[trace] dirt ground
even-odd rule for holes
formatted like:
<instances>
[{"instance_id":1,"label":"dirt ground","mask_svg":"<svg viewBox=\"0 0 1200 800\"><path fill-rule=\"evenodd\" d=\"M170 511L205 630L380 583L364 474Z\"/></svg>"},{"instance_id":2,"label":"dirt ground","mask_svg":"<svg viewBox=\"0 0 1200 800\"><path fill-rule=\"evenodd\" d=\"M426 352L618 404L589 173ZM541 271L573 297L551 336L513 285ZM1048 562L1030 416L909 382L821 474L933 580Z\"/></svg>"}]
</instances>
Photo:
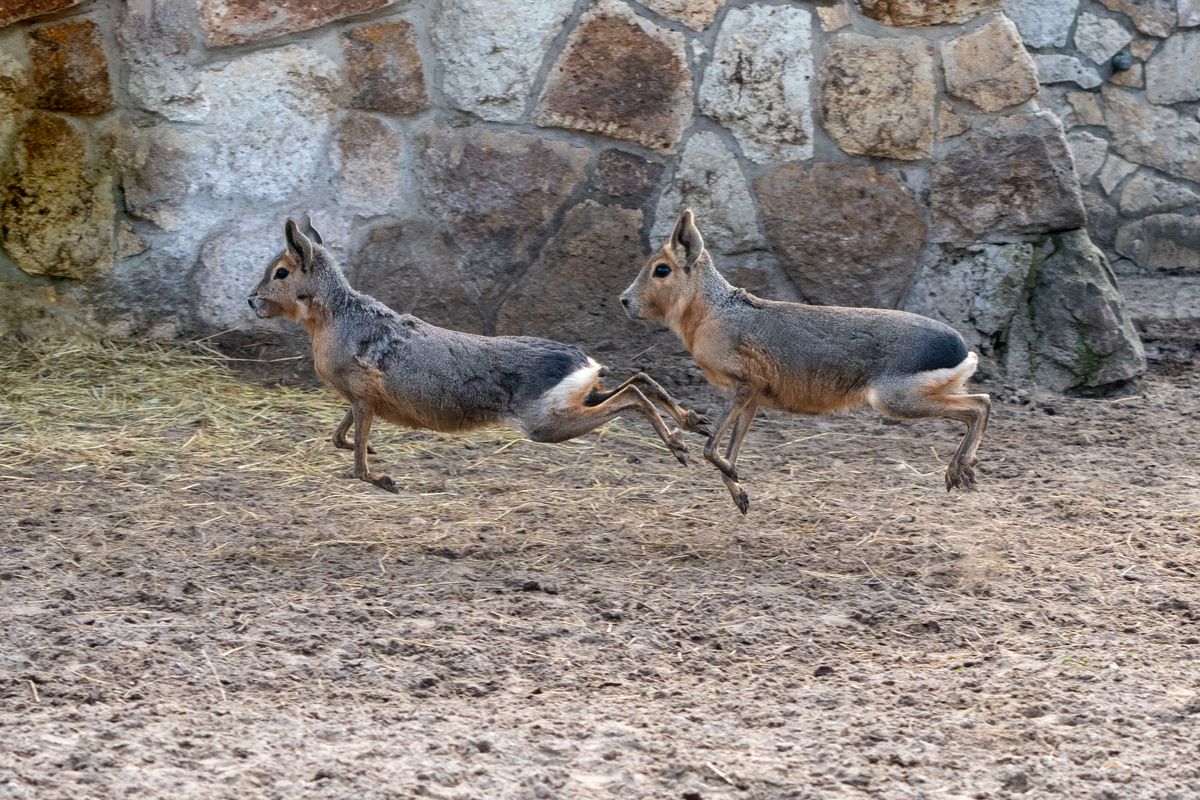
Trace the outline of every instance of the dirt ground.
<instances>
[{"instance_id":1,"label":"dirt ground","mask_svg":"<svg viewBox=\"0 0 1200 800\"><path fill-rule=\"evenodd\" d=\"M743 519L703 459L679 467L640 420L621 421L575 443L536 446L499 429L459 438L376 426L376 462L403 486L396 497L350 479L351 456L327 443L341 411L326 392L249 383L216 366L153 353L13 355L0 383L0 797L403 798L1200 798L1200 380L1193 368L1155 373L1128 394L1094 400L1029 395L992 382L996 412L983 448L979 491L947 495L940 470L961 434L951 423L885 424L867 413L810 420L762 413L741 456L752 509ZM684 398L706 394L681 378Z\"/></svg>"}]
</instances>

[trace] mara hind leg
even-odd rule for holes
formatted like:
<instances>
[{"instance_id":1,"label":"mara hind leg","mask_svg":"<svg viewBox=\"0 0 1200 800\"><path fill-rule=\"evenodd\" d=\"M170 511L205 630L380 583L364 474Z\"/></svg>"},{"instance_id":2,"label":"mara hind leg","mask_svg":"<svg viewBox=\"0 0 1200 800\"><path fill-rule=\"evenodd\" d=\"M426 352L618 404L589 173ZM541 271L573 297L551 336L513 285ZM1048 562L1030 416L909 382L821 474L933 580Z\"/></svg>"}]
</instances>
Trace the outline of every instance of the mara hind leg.
<instances>
[{"instance_id":1,"label":"mara hind leg","mask_svg":"<svg viewBox=\"0 0 1200 800\"><path fill-rule=\"evenodd\" d=\"M961 381L950 385L940 384L927 376L919 374L899 381L891 381L885 386L874 388L870 394L871 406L887 416L900 419L938 418L952 419L963 423L967 426L966 434L947 465L946 476L947 491L956 488L973 489L976 483L975 466L977 462L976 453L990 415L990 397L986 394L966 394L961 391Z\"/></svg>"},{"instance_id":2,"label":"mara hind leg","mask_svg":"<svg viewBox=\"0 0 1200 800\"><path fill-rule=\"evenodd\" d=\"M355 431L354 453L355 461L355 477L391 492L398 493L398 489L393 479L385 475L371 473L368 467L368 448L367 444L373 417L373 412L366 403L355 398L352 402L351 412L353 419Z\"/></svg>"},{"instance_id":3,"label":"mara hind leg","mask_svg":"<svg viewBox=\"0 0 1200 800\"><path fill-rule=\"evenodd\" d=\"M705 415L683 407L663 387L644 372L638 372L626 380L615 389L594 392L588 400L597 402L604 400L631 386L638 386L647 397L661 404L675 421L685 430L707 436L710 432L708 421Z\"/></svg>"},{"instance_id":4,"label":"mara hind leg","mask_svg":"<svg viewBox=\"0 0 1200 800\"><path fill-rule=\"evenodd\" d=\"M738 458L743 441L757 412L757 404L752 402L739 413L734 425L725 455L736 476L736 470ZM721 477L735 504L743 515L748 514L749 498L738 480L721 472Z\"/></svg>"},{"instance_id":5,"label":"mara hind leg","mask_svg":"<svg viewBox=\"0 0 1200 800\"><path fill-rule=\"evenodd\" d=\"M550 409L536 412L532 418L520 420L522 429L529 439L540 442L561 442L580 436L629 411L639 413L649 421L660 438L681 464L686 464L687 448L676 430L669 429L654 405L636 386L628 385L618 390L572 398Z\"/></svg>"},{"instance_id":6,"label":"mara hind leg","mask_svg":"<svg viewBox=\"0 0 1200 800\"><path fill-rule=\"evenodd\" d=\"M334 432L332 437L332 441L335 448L346 450L355 450L355 445L345 437L353 423L354 417L353 410L348 410L343 419ZM373 455L376 451L368 445L367 452Z\"/></svg>"},{"instance_id":7,"label":"mara hind leg","mask_svg":"<svg viewBox=\"0 0 1200 800\"><path fill-rule=\"evenodd\" d=\"M723 476L737 482L738 476L734 465L727 456L722 456L719 451L721 440L738 421L743 412L754 403L754 395L748 386L743 385L736 389L730 402L720 415L715 429L706 442L704 450L705 458L720 470Z\"/></svg>"}]
</instances>

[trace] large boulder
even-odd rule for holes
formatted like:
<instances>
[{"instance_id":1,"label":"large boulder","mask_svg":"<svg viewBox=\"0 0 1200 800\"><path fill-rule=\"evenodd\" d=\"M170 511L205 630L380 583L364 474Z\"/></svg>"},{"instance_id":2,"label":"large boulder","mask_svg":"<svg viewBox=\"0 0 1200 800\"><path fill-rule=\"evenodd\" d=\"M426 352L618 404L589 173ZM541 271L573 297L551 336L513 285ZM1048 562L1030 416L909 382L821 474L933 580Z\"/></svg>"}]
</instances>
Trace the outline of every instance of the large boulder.
<instances>
[{"instance_id":1,"label":"large boulder","mask_svg":"<svg viewBox=\"0 0 1200 800\"><path fill-rule=\"evenodd\" d=\"M875 38L847 32L828 41L820 73L820 104L825 130L838 146L846 153L910 160L928 157L932 149L935 95L932 47L923 40L915 38Z\"/></svg>"},{"instance_id":2,"label":"large boulder","mask_svg":"<svg viewBox=\"0 0 1200 800\"><path fill-rule=\"evenodd\" d=\"M931 197L934 241L969 244L998 235L1030 234L1077 228L1084 224L1085 215L1070 153L1067 148L1061 124L1049 112L1033 112L998 118L966 135L933 169Z\"/></svg>"},{"instance_id":3,"label":"large boulder","mask_svg":"<svg viewBox=\"0 0 1200 800\"><path fill-rule=\"evenodd\" d=\"M1175 210L1190 207L1200 207L1200 195L1180 184L1153 173L1143 168L1127 182L1121 192L1120 203L1121 212L1131 217L1140 217L1148 214Z\"/></svg>"},{"instance_id":4,"label":"large boulder","mask_svg":"<svg viewBox=\"0 0 1200 800\"><path fill-rule=\"evenodd\" d=\"M692 116L692 81L685 54L683 34L658 27L633 12L628 6L615 0L601 0L582 17L550 72L534 118L539 126L569 128L633 142L663 152L673 152L684 130L690 125Z\"/></svg>"},{"instance_id":5,"label":"large boulder","mask_svg":"<svg viewBox=\"0 0 1200 800\"><path fill-rule=\"evenodd\" d=\"M1077 230L1049 237L1040 246L1029 281L1030 289L1028 313L1016 315L1009 338L1007 364L1010 372L1027 374L1038 383L1057 391L1087 389L1130 380L1143 372L1146 365L1143 347L1104 255L1091 243L1085 230Z\"/></svg>"},{"instance_id":6,"label":"large boulder","mask_svg":"<svg viewBox=\"0 0 1200 800\"><path fill-rule=\"evenodd\" d=\"M586 199L572 208L534 263L504 300L497 315L496 330L501 334L554 336L601 352L629 344L641 350L645 346L637 325L626 317L619 303L619 295L634 279L645 258L640 243L642 213L637 210L602 205Z\"/></svg>"},{"instance_id":7,"label":"large boulder","mask_svg":"<svg viewBox=\"0 0 1200 800\"><path fill-rule=\"evenodd\" d=\"M700 31L706 29L714 20L719 10L724 4L726 0L645 0L644 5L659 14L667 18L681 23L692 29Z\"/></svg>"},{"instance_id":8,"label":"large boulder","mask_svg":"<svg viewBox=\"0 0 1200 800\"><path fill-rule=\"evenodd\" d=\"M705 70L699 96L699 109L732 132L746 157L757 162L810 159L813 154L813 127L810 84L815 71L812 50L812 14L806 9L778 6L753 6L731 9L723 20L711 60Z\"/></svg>"},{"instance_id":9,"label":"large boulder","mask_svg":"<svg viewBox=\"0 0 1200 800\"><path fill-rule=\"evenodd\" d=\"M557 214L585 177L588 150L524 133L476 128L452 130L437 128L424 134L422 164L426 202L431 210L443 220L461 254L469 277L486 302L503 295L516 276L534 260L538 248L551 233Z\"/></svg>"},{"instance_id":10,"label":"large boulder","mask_svg":"<svg viewBox=\"0 0 1200 800\"><path fill-rule=\"evenodd\" d=\"M643 207L657 188L664 169L664 165L627 151L611 148L599 152L589 184L590 193L605 204L614 204L635 208Z\"/></svg>"},{"instance_id":11,"label":"large boulder","mask_svg":"<svg viewBox=\"0 0 1200 800\"><path fill-rule=\"evenodd\" d=\"M0 184L0 240L18 267L28 274L89 280L97 277L113 264L116 217L114 179L105 153L93 153L83 133L72 123L59 116L35 112L20 130L7 177Z\"/></svg>"},{"instance_id":12,"label":"large boulder","mask_svg":"<svg viewBox=\"0 0 1200 800\"><path fill-rule=\"evenodd\" d=\"M754 182L764 224L783 268L807 300L828 305L897 307L909 286L924 241L925 227L912 194L892 176L878 174L873 167L834 162L807 165L788 163L764 175Z\"/></svg>"},{"instance_id":13,"label":"large boulder","mask_svg":"<svg viewBox=\"0 0 1200 800\"><path fill-rule=\"evenodd\" d=\"M995 359L1003 358L1010 328L1017 313L1024 310L1026 299L1026 283L1033 261L1033 245L1028 243L974 245L961 250L950 249L922 269L905 303L904 309L946 322L959 331L970 347L985 356Z\"/></svg>"},{"instance_id":14,"label":"large boulder","mask_svg":"<svg viewBox=\"0 0 1200 800\"><path fill-rule=\"evenodd\" d=\"M1200 276L1151 276L1122 278L1121 292L1136 328L1146 341L1179 348L1186 351L1200 349Z\"/></svg>"},{"instance_id":15,"label":"large boulder","mask_svg":"<svg viewBox=\"0 0 1200 800\"><path fill-rule=\"evenodd\" d=\"M551 44L574 7L572 0L543 0L534 4L523 0L444 0L436 4L430 30L435 50L443 70L443 93L458 107L488 120L515 121L521 118L539 68Z\"/></svg>"}]
</instances>

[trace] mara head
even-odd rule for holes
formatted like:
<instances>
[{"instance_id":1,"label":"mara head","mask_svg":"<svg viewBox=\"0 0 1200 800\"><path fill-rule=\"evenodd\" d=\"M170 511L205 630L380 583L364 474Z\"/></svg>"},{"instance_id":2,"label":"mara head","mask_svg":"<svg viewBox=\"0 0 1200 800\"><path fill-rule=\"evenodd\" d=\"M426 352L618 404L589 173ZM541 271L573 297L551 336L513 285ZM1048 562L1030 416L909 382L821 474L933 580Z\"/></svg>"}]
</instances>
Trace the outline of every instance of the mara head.
<instances>
[{"instance_id":1,"label":"mara head","mask_svg":"<svg viewBox=\"0 0 1200 800\"><path fill-rule=\"evenodd\" d=\"M285 226L285 249L270 261L260 281L248 299L249 304L259 318L269 318L281 315L294 320L302 320L307 302L316 294L318 287L316 268L327 260L322 239L305 214L299 226L292 218L287 219Z\"/></svg>"},{"instance_id":2,"label":"mara head","mask_svg":"<svg viewBox=\"0 0 1200 800\"><path fill-rule=\"evenodd\" d=\"M686 208L680 216L669 239L647 261L632 284L622 293L620 300L631 319L648 321L666 325L680 316L694 294L702 288L704 277L702 273L708 255L691 210Z\"/></svg>"}]
</instances>

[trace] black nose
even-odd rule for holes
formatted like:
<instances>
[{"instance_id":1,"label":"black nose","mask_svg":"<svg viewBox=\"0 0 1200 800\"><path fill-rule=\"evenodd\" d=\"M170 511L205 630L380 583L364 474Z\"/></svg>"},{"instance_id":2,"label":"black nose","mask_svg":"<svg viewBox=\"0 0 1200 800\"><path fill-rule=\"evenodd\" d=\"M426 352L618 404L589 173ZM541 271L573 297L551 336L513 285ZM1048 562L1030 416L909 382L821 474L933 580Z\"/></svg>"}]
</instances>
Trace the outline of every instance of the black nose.
<instances>
[{"instance_id":1,"label":"black nose","mask_svg":"<svg viewBox=\"0 0 1200 800\"><path fill-rule=\"evenodd\" d=\"M629 305L629 299L625 297L620 297L620 301L623 306L627 308Z\"/></svg>"},{"instance_id":2,"label":"black nose","mask_svg":"<svg viewBox=\"0 0 1200 800\"><path fill-rule=\"evenodd\" d=\"M254 298L250 297L247 301L249 306L253 309L255 308Z\"/></svg>"}]
</instances>

